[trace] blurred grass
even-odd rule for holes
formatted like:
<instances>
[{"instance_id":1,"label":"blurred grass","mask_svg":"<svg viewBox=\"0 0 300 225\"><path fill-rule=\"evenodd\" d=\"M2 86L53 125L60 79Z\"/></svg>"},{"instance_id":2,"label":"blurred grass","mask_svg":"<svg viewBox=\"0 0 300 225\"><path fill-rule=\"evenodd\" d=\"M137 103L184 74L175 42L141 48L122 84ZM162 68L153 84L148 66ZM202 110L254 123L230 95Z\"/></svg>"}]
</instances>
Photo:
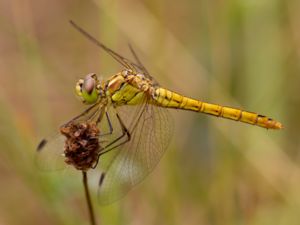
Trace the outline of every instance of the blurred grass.
<instances>
[{"instance_id":1,"label":"blurred grass","mask_svg":"<svg viewBox=\"0 0 300 225\"><path fill-rule=\"evenodd\" d=\"M300 49L299 14L300 4L298 0L256 1L250 0L202 1L139 1L135 0L117 1L96 0L92 1L25 1L0 1L0 157L0 224L87 224L87 215L80 175L71 172L70 177L56 173L40 173L33 164L34 150L39 139L55 130L63 122L80 112L84 108L74 96L74 86L77 79L90 72L96 72L107 77L121 69L110 57L87 41L69 26L68 20L73 19L112 48L126 56L130 56L127 43L132 43L144 63L156 79L164 86L190 96L211 102L239 107L269 115L283 122L286 128L282 131L276 132L187 112L173 112L176 129L172 143L166 155L153 173L140 185L119 202L107 207L96 206L97 217L104 224L298 224L298 210L300 205L299 180L299 120L300 102L298 91L300 81L299 68Z\"/></svg>"}]
</instances>

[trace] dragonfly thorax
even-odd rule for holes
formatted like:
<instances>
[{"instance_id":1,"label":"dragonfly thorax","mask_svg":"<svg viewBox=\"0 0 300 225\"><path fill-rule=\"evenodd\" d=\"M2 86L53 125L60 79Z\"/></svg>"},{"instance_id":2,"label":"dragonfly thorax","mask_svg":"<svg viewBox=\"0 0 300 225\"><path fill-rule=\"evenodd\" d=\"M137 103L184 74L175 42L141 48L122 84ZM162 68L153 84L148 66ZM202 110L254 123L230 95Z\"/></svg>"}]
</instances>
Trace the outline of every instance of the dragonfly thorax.
<instances>
[{"instance_id":1,"label":"dragonfly thorax","mask_svg":"<svg viewBox=\"0 0 300 225\"><path fill-rule=\"evenodd\" d=\"M93 104L97 102L99 98L103 97L105 95L105 91L103 90L102 79L98 79L97 75L94 73L90 73L86 75L84 79L79 79L77 83L76 84L76 93L80 98L83 103L89 104Z\"/></svg>"}]
</instances>

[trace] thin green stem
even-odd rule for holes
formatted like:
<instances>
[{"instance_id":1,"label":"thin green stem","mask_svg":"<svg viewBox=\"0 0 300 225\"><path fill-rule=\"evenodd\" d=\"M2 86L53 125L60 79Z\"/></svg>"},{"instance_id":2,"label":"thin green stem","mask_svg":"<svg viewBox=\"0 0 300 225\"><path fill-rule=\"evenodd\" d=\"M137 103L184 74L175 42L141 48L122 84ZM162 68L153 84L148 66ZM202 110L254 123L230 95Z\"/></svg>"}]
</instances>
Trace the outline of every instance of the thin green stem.
<instances>
[{"instance_id":1,"label":"thin green stem","mask_svg":"<svg viewBox=\"0 0 300 225\"><path fill-rule=\"evenodd\" d=\"M88 182L87 173L86 171L82 171L83 177L83 181L85 193L86 198L88 207L89 214L90 220L90 224L92 225L96 225L96 224L93 208L91 200L88 186Z\"/></svg>"}]
</instances>

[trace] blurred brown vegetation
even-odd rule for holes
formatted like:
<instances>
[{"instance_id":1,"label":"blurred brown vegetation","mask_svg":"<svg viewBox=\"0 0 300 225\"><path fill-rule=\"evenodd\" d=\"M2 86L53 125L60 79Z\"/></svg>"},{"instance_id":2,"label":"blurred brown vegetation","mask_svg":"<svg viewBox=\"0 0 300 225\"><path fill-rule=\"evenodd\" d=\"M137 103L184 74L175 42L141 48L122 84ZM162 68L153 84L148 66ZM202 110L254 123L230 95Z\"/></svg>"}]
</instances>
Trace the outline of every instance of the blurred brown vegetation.
<instances>
[{"instance_id":1,"label":"blurred brown vegetation","mask_svg":"<svg viewBox=\"0 0 300 225\"><path fill-rule=\"evenodd\" d=\"M74 94L74 86L77 79L92 71L107 77L122 69L109 56L86 40L68 24L68 19L73 19L110 47L130 58L128 43L132 44L151 73L162 85L189 96L216 103L238 107L268 115L282 121L286 129L279 131L269 131L256 127L188 112L173 111L175 127L174 137L167 153L153 173L141 184L120 201L104 208L95 204L97 217L104 224L201 224L205 225L248 224L290 224L299 224L300 190L299 150L300 102L299 96L300 72L300 2L296 0L232 0L166 1L134 0L51 1L24 0L7 1L1 0L0 5L0 195L0 224L88 224L86 208L80 175L64 176L54 173L42 173L34 166L33 159L36 145L41 138L56 130L59 125L84 109Z\"/></svg>"}]
</instances>

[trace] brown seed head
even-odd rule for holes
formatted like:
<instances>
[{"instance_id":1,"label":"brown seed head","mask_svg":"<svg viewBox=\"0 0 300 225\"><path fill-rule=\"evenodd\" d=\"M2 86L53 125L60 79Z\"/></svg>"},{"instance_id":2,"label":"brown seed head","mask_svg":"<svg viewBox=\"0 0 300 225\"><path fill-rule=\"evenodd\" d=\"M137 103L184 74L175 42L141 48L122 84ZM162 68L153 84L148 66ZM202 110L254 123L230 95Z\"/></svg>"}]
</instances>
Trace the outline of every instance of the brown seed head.
<instances>
[{"instance_id":1,"label":"brown seed head","mask_svg":"<svg viewBox=\"0 0 300 225\"><path fill-rule=\"evenodd\" d=\"M68 164L73 165L76 169L85 171L95 166L97 162L99 154L101 150L101 147L99 143L99 134L100 132L95 123L81 122L82 123L71 122L61 127L60 132L66 137L64 149L65 161Z\"/></svg>"}]
</instances>

